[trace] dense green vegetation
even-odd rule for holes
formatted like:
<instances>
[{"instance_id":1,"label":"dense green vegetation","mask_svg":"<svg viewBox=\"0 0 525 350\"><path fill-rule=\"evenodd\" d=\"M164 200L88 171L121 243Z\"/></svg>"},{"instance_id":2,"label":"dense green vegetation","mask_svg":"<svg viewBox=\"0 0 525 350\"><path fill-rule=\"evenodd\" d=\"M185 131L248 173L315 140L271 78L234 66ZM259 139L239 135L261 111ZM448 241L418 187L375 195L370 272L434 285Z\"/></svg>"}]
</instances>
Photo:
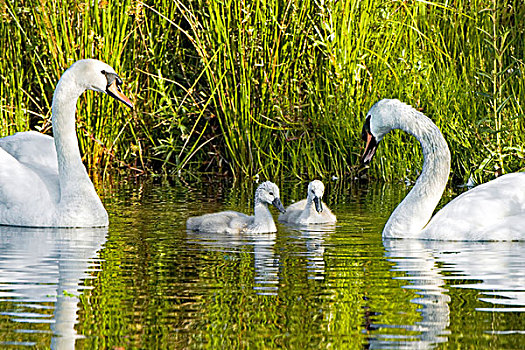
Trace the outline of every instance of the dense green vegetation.
<instances>
[{"instance_id":1,"label":"dense green vegetation","mask_svg":"<svg viewBox=\"0 0 525 350\"><path fill-rule=\"evenodd\" d=\"M119 71L125 82L124 90L138 106L132 113L110 99L88 92L78 105L78 133L86 164L96 173L112 168L134 173L143 171L170 174L208 172L248 177L296 176L302 178L337 176L355 177L359 173L360 131L365 112L380 98L398 98L421 109L441 127L452 151L454 180L463 181L471 175L478 181L493 177L496 172L518 171L523 168L524 123L523 104L525 89L522 75L525 46L525 5L520 1L477 0L440 2L428 1L403 1L257 0L251 1L215 0L87 1L40 0L0 1L0 47L5 57L0 62L0 137L29 128L50 133L50 105L54 87L62 71L78 58L93 57L106 61ZM416 177L422 157L412 138L396 132L384 142L368 174L385 179Z\"/></svg>"}]
</instances>

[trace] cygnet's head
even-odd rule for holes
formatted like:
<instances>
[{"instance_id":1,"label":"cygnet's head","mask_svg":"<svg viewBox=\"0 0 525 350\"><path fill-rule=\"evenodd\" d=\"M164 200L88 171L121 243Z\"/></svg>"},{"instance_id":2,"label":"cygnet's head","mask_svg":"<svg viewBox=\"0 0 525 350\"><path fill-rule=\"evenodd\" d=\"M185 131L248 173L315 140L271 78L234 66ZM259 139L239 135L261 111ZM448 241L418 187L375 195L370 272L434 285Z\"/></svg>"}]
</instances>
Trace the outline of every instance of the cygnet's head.
<instances>
[{"instance_id":1,"label":"cygnet's head","mask_svg":"<svg viewBox=\"0 0 525 350\"><path fill-rule=\"evenodd\" d=\"M112 67L101 61L93 59L83 59L77 61L66 70L63 75L62 78L73 80L77 84L83 89L88 89L105 93L114 98L118 101L123 103L130 108L134 107L132 102L124 95L121 89L122 81L121 79Z\"/></svg>"},{"instance_id":2,"label":"cygnet's head","mask_svg":"<svg viewBox=\"0 0 525 350\"><path fill-rule=\"evenodd\" d=\"M399 128L399 120L400 116L405 115L404 111L413 110L413 108L395 99L383 99L374 104L368 112L366 119L362 129L362 139L366 144L362 159L365 164L371 161L379 143L386 134L393 129Z\"/></svg>"},{"instance_id":3,"label":"cygnet's head","mask_svg":"<svg viewBox=\"0 0 525 350\"><path fill-rule=\"evenodd\" d=\"M315 180L309 183L308 189L307 200L312 201L314 202L316 211L319 213L323 211L322 202L322 198L324 194L324 189L325 189L324 185L321 181L317 180Z\"/></svg>"},{"instance_id":4,"label":"cygnet's head","mask_svg":"<svg viewBox=\"0 0 525 350\"><path fill-rule=\"evenodd\" d=\"M280 200L279 189L275 183L267 181L260 184L256 190L255 195L255 202L256 202L274 205L279 211L283 213L286 211L282 204Z\"/></svg>"}]
</instances>

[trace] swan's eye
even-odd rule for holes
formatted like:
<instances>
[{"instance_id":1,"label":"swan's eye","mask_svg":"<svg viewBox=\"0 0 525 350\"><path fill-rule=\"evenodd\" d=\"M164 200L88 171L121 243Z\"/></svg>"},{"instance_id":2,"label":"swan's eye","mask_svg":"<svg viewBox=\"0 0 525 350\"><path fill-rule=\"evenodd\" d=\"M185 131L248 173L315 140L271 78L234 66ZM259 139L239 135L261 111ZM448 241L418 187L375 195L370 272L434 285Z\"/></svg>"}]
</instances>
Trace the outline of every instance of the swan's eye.
<instances>
[{"instance_id":1,"label":"swan's eye","mask_svg":"<svg viewBox=\"0 0 525 350\"><path fill-rule=\"evenodd\" d=\"M121 91L120 86L122 85L122 81L120 77L115 73L108 72L104 71L101 72L104 72L107 80L107 87L112 86L110 85L115 84L118 91Z\"/></svg>"},{"instance_id":2,"label":"swan's eye","mask_svg":"<svg viewBox=\"0 0 525 350\"><path fill-rule=\"evenodd\" d=\"M102 70L101 73L105 75L106 75L106 71L104 70Z\"/></svg>"},{"instance_id":3,"label":"swan's eye","mask_svg":"<svg viewBox=\"0 0 525 350\"><path fill-rule=\"evenodd\" d=\"M269 192L269 193L272 197L274 195L273 192Z\"/></svg>"}]
</instances>

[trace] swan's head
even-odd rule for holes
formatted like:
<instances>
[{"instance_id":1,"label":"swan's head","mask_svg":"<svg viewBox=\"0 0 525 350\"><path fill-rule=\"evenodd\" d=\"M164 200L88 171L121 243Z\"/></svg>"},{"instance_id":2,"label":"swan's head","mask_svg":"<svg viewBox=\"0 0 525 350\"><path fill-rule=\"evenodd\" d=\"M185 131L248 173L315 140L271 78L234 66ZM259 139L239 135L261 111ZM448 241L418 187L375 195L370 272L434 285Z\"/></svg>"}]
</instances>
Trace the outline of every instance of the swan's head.
<instances>
[{"instance_id":1,"label":"swan's head","mask_svg":"<svg viewBox=\"0 0 525 350\"><path fill-rule=\"evenodd\" d=\"M257 189L255 195L255 201L258 202L274 205L279 211L283 213L286 211L281 202L279 193L279 189L275 183L267 181L260 184Z\"/></svg>"},{"instance_id":2,"label":"swan's head","mask_svg":"<svg viewBox=\"0 0 525 350\"><path fill-rule=\"evenodd\" d=\"M388 132L399 127L399 115L401 115L403 110L411 107L395 99L383 99L374 104L369 110L364 124L362 130L362 139L366 144L362 159L365 164L370 162L374 155L379 143Z\"/></svg>"},{"instance_id":3,"label":"swan's head","mask_svg":"<svg viewBox=\"0 0 525 350\"><path fill-rule=\"evenodd\" d=\"M314 202L316 211L319 213L323 211L322 204L322 198L324 194L324 189L325 189L324 185L321 181L317 180L315 180L309 183L308 189L307 200L312 201Z\"/></svg>"},{"instance_id":4,"label":"swan's head","mask_svg":"<svg viewBox=\"0 0 525 350\"><path fill-rule=\"evenodd\" d=\"M125 96L121 90L122 80L112 67L101 61L93 59L83 59L75 62L63 75L72 78L83 90L88 89L100 92L105 93L114 98L118 101L123 103L130 108L134 107L132 102Z\"/></svg>"}]
</instances>

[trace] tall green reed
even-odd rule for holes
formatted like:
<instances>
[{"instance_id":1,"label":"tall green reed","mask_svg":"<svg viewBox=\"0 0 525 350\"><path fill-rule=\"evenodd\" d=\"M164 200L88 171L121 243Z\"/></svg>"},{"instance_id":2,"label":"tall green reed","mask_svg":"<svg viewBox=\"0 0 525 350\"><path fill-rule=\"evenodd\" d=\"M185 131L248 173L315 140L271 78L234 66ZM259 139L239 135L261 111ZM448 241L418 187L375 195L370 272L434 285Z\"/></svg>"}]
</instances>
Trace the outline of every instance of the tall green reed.
<instances>
[{"instance_id":1,"label":"tall green reed","mask_svg":"<svg viewBox=\"0 0 525 350\"><path fill-rule=\"evenodd\" d=\"M97 58L113 66L117 71L126 64L128 56L123 54L131 33L127 34L130 28L128 11L133 11L129 1L119 2L102 2L95 6L88 2L49 1L41 0L38 5L31 7L36 31L40 37L44 66L40 67L49 77L48 82L51 88L63 72L75 61L82 58ZM88 92L78 105L77 120L77 131L79 135L79 144L88 167L95 170L109 161L118 150L119 144L118 139L122 134L122 129L128 125L132 115L110 99ZM126 91L137 84L122 72Z\"/></svg>"},{"instance_id":2,"label":"tall green reed","mask_svg":"<svg viewBox=\"0 0 525 350\"><path fill-rule=\"evenodd\" d=\"M515 135L519 135L523 128L523 113L516 87L522 79L523 61L523 37L524 27L522 19L525 15L525 9L520 3L499 1L495 0L486 8L479 12L481 39L480 47L484 54L478 69L479 93L483 97L486 111L488 117L479 121L485 133L482 144L488 153L474 173L480 178L482 171L498 175L503 173L515 171L521 167L519 159L523 159L523 143L514 143Z\"/></svg>"},{"instance_id":3,"label":"tall green reed","mask_svg":"<svg viewBox=\"0 0 525 350\"><path fill-rule=\"evenodd\" d=\"M15 111L17 121L16 128L3 128L3 134L35 128L45 132L50 132L50 112L53 90L62 72L79 58L98 58L115 67L117 71L126 64L126 56L122 56L129 37L127 31L131 27L126 20L130 17L127 12L132 10L129 2L115 4L108 2L93 6L91 2L41 1L5 2L2 7L4 15L1 29L5 34L1 42L7 46L5 51L13 58L2 62L2 76L11 78L15 77L24 83L11 86L6 91L2 91L3 107ZM107 98L88 93L79 102L77 116L77 131L79 135L79 143L86 165L93 170L119 159L113 155L119 152L119 137L122 133L122 129L129 121L130 115ZM127 90L137 84L123 74ZM1 121L12 125L13 117L3 114ZM14 96L23 96L22 102L15 101Z\"/></svg>"},{"instance_id":4,"label":"tall green reed","mask_svg":"<svg viewBox=\"0 0 525 350\"><path fill-rule=\"evenodd\" d=\"M20 130L28 129L31 119L40 119L44 117L41 113L45 113L41 108L37 109L32 108L34 102L40 100L40 96L33 94L28 82L34 67L23 60L24 54L35 47L34 43L29 39L27 34L24 30L23 26L27 19L27 11L24 9L13 8L4 2L1 7L1 18L3 24L0 28L0 36L4 39L0 41L0 49L4 54L4 59L0 61L1 82L0 87L0 136L6 136Z\"/></svg>"},{"instance_id":5,"label":"tall green reed","mask_svg":"<svg viewBox=\"0 0 525 350\"><path fill-rule=\"evenodd\" d=\"M422 100L421 95L434 79L435 65L443 65L450 57L439 38L428 37L420 27L421 18L428 17L427 4L416 4L410 7L403 3L394 4L360 1L274 1L245 2L223 1L192 2L188 5L178 2L179 9L190 29L185 32L201 58L213 98L227 158L231 160L230 171L241 176L263 175L267 177L274 172L282 172L302 178L331 175L340 176L349 172L355 173L359 166L359 136L363 113L377 97L408 97L413 100ZM417 152L403 152L408 155L418 157ZM398 146L406 138L396 137ZM381 176L389 177L389 170ZM420 52L423 47L429 52Z\"/></svg>"},{"instance_id":6,"label":"tall green reed","mask_svg":"<svg viewBox=\"0 0 525 350\"><path fill-rule=\"evenodd\" d=\"M80 144L87 165L94 170L124 167L125 171L193 175L198 172L229 174L239 178L292 176L303 179L334 176L356 178L364 175L359 159L362 148L360 129L367 109L380 98L398 98L419 108L433 119L443 131L453 154L452 177L457 182L473 176L479 182L497 173L522 169L523 121L523 29L524 8L517 0L454 2L401 1L267 0L241 1L224 0L91 2L72 3L59 0L1 2L0 46L10 57L0 63L2 78L0 120L3 135L33 127L49 133L50 103L53 89L62 71L78 58L95 57L110 63L124 78L126 91L138 105L132 114L109 99L88 93L79 101L78 128ZM417 176L422 158L414 139L396 131L382 145L366 176L390 180Z\"/></svg>"}]
</instances>

